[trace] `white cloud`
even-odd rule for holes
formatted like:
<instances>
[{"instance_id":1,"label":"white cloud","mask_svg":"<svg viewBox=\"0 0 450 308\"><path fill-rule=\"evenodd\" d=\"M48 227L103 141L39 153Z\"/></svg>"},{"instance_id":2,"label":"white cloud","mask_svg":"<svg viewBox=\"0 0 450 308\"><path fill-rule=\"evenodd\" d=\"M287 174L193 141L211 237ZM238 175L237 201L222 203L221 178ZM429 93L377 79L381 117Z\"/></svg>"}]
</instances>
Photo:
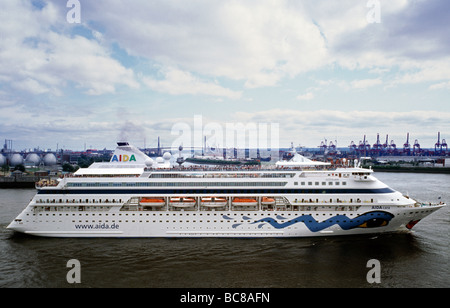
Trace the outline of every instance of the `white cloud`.
<instances>
[{"instance_id":1,"label":"white cloud","mask_svg":"<svg viewBox=\"0 0 450 308\"><path fill-rule=\"evenodd\" d=\"M165 66L171 66L206 76L217 76L244 81L246 87L252 88L275 85L284 77L289 77L321 67L329 61L323 38L319 30L299 8L287 1L235 1L193 1L186 5L171 1L152 2L144 1L132 1L124 8L122 2L100 1L86 3L87 18L93 18L105 28L104 36L118 43L131 54L155 60Z\"/></svg>"},{"instance_id":2,"label":"white cloud","mask_svg":"<svg viewBox=\"0 0 450 308\"><path fill-rule=\"evenodd\" d=\"M299 100L310 100L314 98L314 94L312 92L308 92L308 93L302 95L298 95L296 98Z\"/></svg>"},{"instance_id":3,"label":"white cloud","mask_svg":"<svg viewBox=\"0 0 450 308\"><path fill-rule=\"evenodd\" d=\"M88 25L92 20L103 32L93 29L92 34L100 48L114 42L131 55L141 57L166 67L176 67L183 71L210 78L221 77L242 81L245 88L250 89L278 85L286 78L291 78L300 74L335 65L351 70L367 69L377 73L389 72L393 67L399 68L398 83L414 82L417 77L409 75L412 70L418 70L418 74L424 73L421 80L436 80L435 74L427 73L427 69L421 65L424 54L432 54L443 49L445 40L438 40L445 34L415 35L417 25L428 16L420 10L429 6L432 13L437 4L427 5L420 1L414 4L412 0L394 0L381 3L382 23L370 24L366 17L371 8L359 0L344 0L334 3L324 0L293 2L283 0L255 1L211 1L195 0L183 5L176 1L133 1L124 6L122 1L99 0L82 3L83 22ZM92 83L87 82L83 87L92 87L86 91L92 94L110 93L118 85L137 86L130 71L117 69L113 71L103 83L94 79ZM351 88L360 88L373 85L355 82ZM442 63L441 59L434 59L429 62L435 67ZM54 5L66 10L61 3L55 0ZM411 53L412 47L419 48L416 53Z\"/></svg>"},{"instance_id":4,"label":"white cloud","mask_svg":"<svg viewBox=\"0 0 450 308\"><path fill-rule=\"evenodd\" d=\"M170 67L162 71L164 78L163 80L159 80L148 77L143 77L143 82L153 90L174 95L188 94L195 95L206 95L224 97L232 99L237 99L241 97L241 92L234 91L223 87L215 83L200 80L200 79L192 75L191 73Z\"/></svg>"},{"instance_id":5,"label":"white cloud","mask_svg":"<svg viewBox=\"0 0 450 308\"><path fill-rule=\"evenodd\" d=\"M347 146L353 139L356 143L365 134L372 143L377 133L389 134L390 138L398 139L398 144L405 139L409 131L412 140L419 135L428 138L421 140L424 146L430 147L434 145L433 141L438 131L444 132L450 132L450 124L448 120L450 112L434 111L421 111L423 110L398 112L366 111L356 111L324 110L305 111L290 109L271 109L257 112L235 112L233 118L236 122L278 123L280 128L280 144L288 144L293 141L309 147L318 145L323 137L333 141L336 137L340 142L340 146ZM425 133L424 127L428 128Z\"/></svg>"},{"instance_id":6,"label":"white cloud","mask_svg":"<svg viewBox=\"0 0 450 308\"><path fill-rule=\"evenodd\" d=\"M417 84L425 82L450 81L450 57L448 57L442 61L435 61L431 60L423 61L419 63L413 63L405 70L403 74L399 74L399 75L393 82L394 85L401 84Z\"/></svg>"},{"instance_id":7,"label":"white cloud","mask_svg":"<svg viewBox=\"0 0 450 308\"><path fill-rule=\"evenodd\" d=\"M352 88L357 89L365 89L369 87L372 87L377 85L382 84L382 80L379 78L375 78L377 79L369 79L357 80L353 80L350 84Z\"/></svg>"},{"instance_id":8,"label":"white cloud","mask_svg":"<svg viewBox=\"0 0 450 308\"><path fill-rule=\"evenodd\" d=\"M445 33L428 35L422 30L416 39L414 30L438 5L427 5L420 1L416 4L409 0L394 0L381 3L382 23L370 25L366 18L368 11L367 3L355 0L344 0L334 3L325 0L294 2L281 0L257 1L209 1L195 0L187 4L176 1L133 1L124 6L122 1L99 0L82 3L82 27L91 33L90 38L67 34L73 29L64 19L67 12L64 1L50 0L41 10L24 0L7 0L2 6L1 19L4 26L0 30L4 44L8 49L0 50L0 61L11 64L0 69L0 80L7 78L21 89L27 84L31 84L30 91L35 94L59 94L57 90L71 82L88 94L97 95L114 92L120 86L139 88L133 72L111 56L111 44L116 43L129 54L166 67L176 67L185 72L210 78L222 77L242 81L245 88L256 88L278 85L285 79L326 67L333 64L351 70L368 69L372 72L387 72L393 67L400 68L396 83L411 83L423 81L447 80L449 68L440 68L441 58L429 60L432 70L422 65L423 55L436 53L445 49ZM360 82L353 83L353 88L363 88L373 85ZM430 7L430 12L420 13L423 7ZM412 53L412 47L421 49ZM410 41L407 45L398 42Z\"/></svg>"},{"instance_id":9,"label":"white cloud","mask_svg":"<svg viewBox=\"0 0 450 308\"><path fill-rule=\"evenodd\" d=\"M381 16L381 23L369 23L366 17L371 8L366 5L369 1L347 0L333 2L322 0L312 1L308 8L309 16L317 23L326 39L328 51L334 62L339 67L351 70L366 70L382 74L391 71L397 71L396 81L391 84L416 84L416 83L450 79L448 64L450 60L448 56L450 32L447 23L450 6L447 1L400 0L384 1L380 2Z\"/></svg>"},{"instance_id":10,"label":"white cloud","mask_svg":"<svg viewBox=\"0 0 450 308\"><path fill-rule=\"evenodd\" d=\"M430 86L429 87L430 90L447 89L449 89L450 91L450 81L446 81L448 82L443 82L436 84L434 84Z\"/></svg>"},{"instance_id":11,"label":"white cloud","mask_svg":"<svg viewBox=\"0 0 450 308\"><path fill-rule=\"evenodd\" d=\"M277 121L283 124L283 138L297 140L307 134L314 144L325 135L340 134L350 136L367 128L375 132L381 127L404 134L408 127L418 127L414 121L424 124L423 130L450 130L440 115L417 112L401 114L326 110L336 106L350 110L368 107L369 102L362 106L368 91L383 88L383 99L374 107L378 110L435 108L449 117L444 95L449 88L450 73L448 11L449 1L395 0L381 2L381 24L369 24L366 18L368 12L367 1L353 0L331 1L247 0L195 0L181 2L177 0L136 1L107 0L81 1L82 11L81 24L66 23L66 1L3 0L0 12L0 103L1 133L24 137L40 136L54 140L48 132L60 136L72 129L79 134L79 139L90 137L102 141L118 133L109 133L119 121L130 120L147 128L153 135L169 128L174 119L161 115L167 111L154 112L171 98L160 94L153 97L150 104L147 89L169 95L183 95L183 106L173 99L172 117L186 115L186 107L199 96L209 96L210 101L227 101L227 105L218 103L214 111L205 111L205 117L217 114L224 118L230 118L234 110L252 110L245 118L255 121ZM298 100L318 100L321 104L308 104L309 111L298 112ZM117 106L130 106L134 113L127 115L117 112ZM101 139L88 131L97 129L102 135ZM404 91L404 85L414 85L411 92ZM152 116L159 124L145 124ZM36 118L37 112L43 110L50 113ZM262 111L276 105L285 109ZM311 110L319 106L325 110Z\"/></svg>"},{"instance_id":12,"label":"white cloud","mask_svg":"<svg viewBox=\"0 0 450 308\"><path fill-rule=\"evenodd\" d=\"M71 36L64 33L68 24L60 17L66 15L50 2L41 9L34 7L29 1L19 0L7 0L2 3L0 18L5 26L0 28L0 34L2 41L0 48L0 62L9 64L0 66L0 78L10 83L11 87L34 94L43 94L62 95L61 89L70 82L83 89L89 94L113 93L116 87L122 85L135 88L139 86L134 78L134 74L131 70L127 69L109 55L108 48L95 40L90 40L79 35Z\"/></svg>"},{"instance_id":13,"label":"white cloud","mask_svg":"<svg viewBox=\"0 0 450 308\"><path fill-rule=\"evenodd\" d=\"M16 88L23 91L27 91L33 94L40 94L47 93L49 92L49 88L43 85L34 79L30 78L26 78L26 79L14 82L13 84L15 88Z\"/></svg>"}]
</instances>

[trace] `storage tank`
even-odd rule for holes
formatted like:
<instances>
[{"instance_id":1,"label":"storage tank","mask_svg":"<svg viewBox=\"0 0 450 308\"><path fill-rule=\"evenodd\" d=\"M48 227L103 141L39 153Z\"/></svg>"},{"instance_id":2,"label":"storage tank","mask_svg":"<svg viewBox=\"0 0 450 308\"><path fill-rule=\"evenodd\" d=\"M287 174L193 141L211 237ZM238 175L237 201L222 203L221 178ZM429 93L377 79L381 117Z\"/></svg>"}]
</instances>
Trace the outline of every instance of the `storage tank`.
<instances>
[{"instance_id":1,"label":"storage tank","mask_svg":"<svg viewBox=\"0 0 450 308\"><path fill-rule=\"evenodd\" d=\"M44 164L47 166L51 166L56 165L57 159L56 161L56 156L54 154L50 153L48 154L46 154L44 158Z\"/></svg>"},{"instance_id":2,"label":"storage tank","mask_svg":"<svg viewBox=\"0 0 450 308\"><path fill-rule=\"evenodd\" d=\"M36 153L32 153L28 155L27 156L25 160L28 164L29 163L34 166L38 166L40 162L40 157Z\"/></svg>"},{"instance_id":3,"label":"storage tank","mask_svg":"<svg viewBox=\"0 0 450 308\"><path fill-rule=\"evenodd\" d=\"M17 154L13 154L10 159L10 165L14 167L15 166L23 164L23 158L20 154L16 153Z\"/></svg>"},{"instance_id":4,"label":"storage tank","mask_svg":"<svg viewBox=\"0 0 450 308\"><path fill-rule=\"evenodd\" d=\"M0 155L0 166L2 166L6 164L6 159L1 153Z\"/></svg>"}]
</instances>

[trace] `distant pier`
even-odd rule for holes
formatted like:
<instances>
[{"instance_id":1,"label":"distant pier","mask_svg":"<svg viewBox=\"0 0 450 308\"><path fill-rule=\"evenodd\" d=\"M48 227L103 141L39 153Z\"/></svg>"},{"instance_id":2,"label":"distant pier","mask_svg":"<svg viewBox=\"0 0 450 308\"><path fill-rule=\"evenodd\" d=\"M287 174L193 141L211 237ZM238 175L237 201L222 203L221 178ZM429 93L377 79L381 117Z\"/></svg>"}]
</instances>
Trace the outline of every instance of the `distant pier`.
<instances>
[{"instance_id":1,"label":"distant pier","mask_svg":"<svg viewBox=\"0 0 450 308\"><path fill-rule=\"evenodd\" d=\"M427 173L446 174L450 174L450 167L437 167L415 166L398 166L374 165L370 167L375 171L382 172L400 172L421 173Z\"/></svg>"},{"instance_id":2,"label":"distant pier","mask_svg":"<svg viewBox=\"0 0 450 308\"><path fill-rule=\"evenodd\" d=\"M35 188L35 183L38 182L43 179L51 180L51 179L55 177L47 176L8 176L4 177L0 177L0 188Z\"/></svg>"}]
</instances>

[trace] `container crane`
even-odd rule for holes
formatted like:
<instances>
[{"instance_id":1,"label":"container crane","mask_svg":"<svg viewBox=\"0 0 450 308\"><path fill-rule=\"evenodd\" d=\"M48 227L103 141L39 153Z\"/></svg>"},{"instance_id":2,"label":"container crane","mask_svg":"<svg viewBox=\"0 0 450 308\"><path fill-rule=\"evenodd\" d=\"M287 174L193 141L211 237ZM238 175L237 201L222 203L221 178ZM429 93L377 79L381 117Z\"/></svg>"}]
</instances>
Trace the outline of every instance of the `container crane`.
<instances>
[{"instance_id":1,"label":"container crane","mask_svg":"<svg viewBox=\"0 0 450 308\"><path fill-rule=\"evenodd\" d=\"M351 152L355 153L357 149L357 147L355 143L353 142L355 141L351 141L350 145L349 146L350 152Z\"/></svg>"},{"instance_id":2,"label":"container crane","mask_svg":"<svg viewBox=\"0 0 450 308\"><path fill-rule=\"evenodd\" d=\"M440 152L442 148L440 140L440 132L438 132L438 139L436 143L435 144L435 153L436 153Z\"/></svg>"},{"instance_id":3,"label":"container crane","mask_svg":"<svg viewBox=\"0 0 450 308\"><path fill-rule=\"evenodd\" d=\"M390 144L389 145L389 153L392 154L396 153L397 149L396 150L396 145L394 141L395 140L391 140Z\"/></svg>"},{"instance_id":4,"label":"container crane","mask_svg":"<svg viewBox=\"0 0 450 308\"><path fill-rule=\"evenodd\" d=\"M413 155L416 155L421 153L421 150L420 145L417 139L416 139L413 146Z\"/></svg>"},{"instance_id":5,"label":"container crane","mask_svg":"<svg viewBox=\"0 0 450 308\"><path fill-rule=\"evenodd\" d=\"M410 149L411 151L410 147L409 138L409 131L407 134L407 139L403 146L403 153L407 154L409 155L410 153Z\"/></svg>"},{"instance_id":6,"label":"container crane","mask_svg":"<svg viewBox=\"0 0 450 308\"><path fill-rule=\"evenodd\" d=\"M363 141L360 141L358 148L359 153L360 151L360 155L363 151L364 156L366 156L366 152L369 151L370 151L370 145L368 141L366 141L366 135L364 135L364 137Z\"/></svg>"},{"instance_id":7,"label":"container crane","mask_svg":"<svg viewBox=\"0 0 450 308\"><path fill-rule=\"evenodd\" d=\"M327 141L325 138L325 141L321 141L321 143L319 147L321 152L323 151L324 155L327 151Z\"/></svg>"},{"instance_id":8,"label":"container crane","mask_svg":"<svg viewBox=\"0 0 450 308\"><path fill-rule=\"evenodd\" d=\"M386 136L386 140L384 144L382 146L384 151L387 152L388 152L389 145L388 140L388 133Z\"/></svg>"},{"instance_id":9,"label":"container crane","mask_svg":"<svg viewBox=\"0 0 450 308\"><path fill-rule=\"evenodd\" d=\"M328 153L332 155L336 155L337 153L336 145L331 141L330 142L328 148L329 149ZM337 145L337 141L335 141L336 143Z\"/></svg>"},{"instance_id":10,"label":"container crane","mask_svg":"<svg viewBox=\"0 0 450 308\"><path fill-rule=\"evenodd\" d=\"M379 154L383 148L383 146L380 141L379 137L379 133L377 133L377 140L375 144L373 144L372 150L375 154Z\"/></svg>"},{"instance_id":11,"label":"container crane","mask_svg":"<svg viewBox=\"0 0 450 308\"><path fill-rule=\"evenodd\" d=\"M441 147L441 151L444 151L444 155L448 150L448 147L445 139L442 139ZM444 149L445 146L445 151Z\"/></svg>"}]
</instances>

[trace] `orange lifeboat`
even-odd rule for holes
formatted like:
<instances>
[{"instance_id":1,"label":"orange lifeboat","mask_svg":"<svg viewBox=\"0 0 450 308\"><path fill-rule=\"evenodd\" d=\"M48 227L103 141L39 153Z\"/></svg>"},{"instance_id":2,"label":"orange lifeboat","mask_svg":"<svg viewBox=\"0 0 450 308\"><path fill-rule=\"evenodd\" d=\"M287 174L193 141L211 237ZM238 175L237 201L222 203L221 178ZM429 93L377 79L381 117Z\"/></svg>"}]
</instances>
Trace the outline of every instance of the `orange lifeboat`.
<instances>
[{"instance_id":1,"label":"orange lifeboat","mask_svg":"<svg viewBox=\"0 0 450 308\"><path fill-rule=\"evenodd\" d=\"M237 197L233 199L232 204L236 206L253 206L257 205L257 200L253 198L243 198Z\"/></svg>"},{"instance_id":2,"label":"orange lifeboat","mask_svg":"<svg viewBox=\"0 0 450 308\"><path fill-rule=\"evenodd\" d=\"M275 203L275 199L267 197L262 197L261 202L262 205L274 205Z\"/></svg>"},{"instance_id":3,"label":"orange lifeboat","mask_svg":"<svg viewBox=\"0 0 450 308\"><path fill-rule=\"evenodd\" d=\"M165 205L165 200L162 198L141 198L139 204L145 206L161 206Z\"/></svg>"}]
</instances>

